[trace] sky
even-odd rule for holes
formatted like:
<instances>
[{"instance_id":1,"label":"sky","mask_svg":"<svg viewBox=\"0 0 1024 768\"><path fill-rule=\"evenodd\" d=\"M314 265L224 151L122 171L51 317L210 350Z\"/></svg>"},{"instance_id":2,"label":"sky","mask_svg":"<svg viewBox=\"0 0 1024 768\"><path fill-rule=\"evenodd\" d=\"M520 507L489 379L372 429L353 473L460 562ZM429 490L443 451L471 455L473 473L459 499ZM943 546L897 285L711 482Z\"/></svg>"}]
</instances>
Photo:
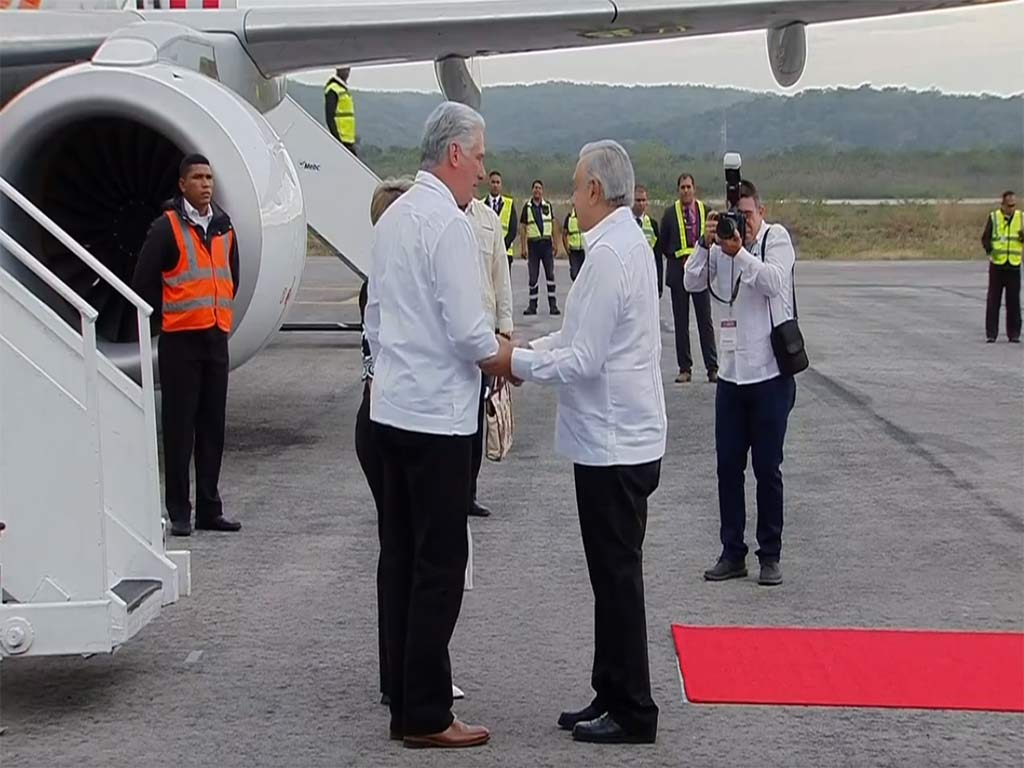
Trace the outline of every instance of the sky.
<instances>
[{"instance_id":1,"label":"sky","mask_svg":"<svg viewBox=\"0 0 1024 768\"><path fill-rule=\"evenodd\" d=\"M1024 92L1024 0L999 5L812 26L808 28L808 60L803 76L796 86L787 90L776 86L768 65L764 31L591 49L487 57L476 61L484 87L556 80L628 85L691 83L788 93L833 86L904 86L918 90L934 88L950 93L1018 94ZM349 81L353 89L439 91L431 63L355 68ZM323 82L329 71L303 72L297 78L307 82Z\"/></svg>"}]
</instances>

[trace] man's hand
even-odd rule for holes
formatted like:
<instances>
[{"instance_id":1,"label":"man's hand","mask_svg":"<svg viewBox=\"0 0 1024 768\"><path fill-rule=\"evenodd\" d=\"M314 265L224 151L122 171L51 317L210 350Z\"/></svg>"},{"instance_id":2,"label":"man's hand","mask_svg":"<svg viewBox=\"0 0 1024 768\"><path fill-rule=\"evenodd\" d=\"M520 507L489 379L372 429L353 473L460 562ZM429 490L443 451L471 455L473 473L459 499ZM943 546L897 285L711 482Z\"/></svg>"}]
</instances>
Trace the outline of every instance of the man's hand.
<instances>
[{"instance_id":1,"label":"man's hand","mask_svg":"<svg viewBox=\"0 0 1024 768\"><path fill-rule=\"evenodd\" d=\"M713 210L706 218L704 238L705 243L708 250L717 242L717 235L716 233L719 214Z\"/></svg>"},{"instance_id":2,"label":"man's hand","mask_svg":"<svg viewBox=\"0 0 1024 768\"><path fill-rule=\"evenodd\" d=\"M733 237L727 240L718 241L723 253L730 257L734 257L742 249L743 245L742 239L738 231Z\"/></svg>"},{"instance_id":3,"label":"man's hand","mask_svg":"<svg viewBox=\"0 0 1024 768\"><path fill-rule=\"evenodd\" d=\"M492 377L512 379L511 362L511 355L513 347L512 343L503 337L498 337L499 350L495 355L479 362L479 366L484 373Z\"/></svg>"}]
</instances>

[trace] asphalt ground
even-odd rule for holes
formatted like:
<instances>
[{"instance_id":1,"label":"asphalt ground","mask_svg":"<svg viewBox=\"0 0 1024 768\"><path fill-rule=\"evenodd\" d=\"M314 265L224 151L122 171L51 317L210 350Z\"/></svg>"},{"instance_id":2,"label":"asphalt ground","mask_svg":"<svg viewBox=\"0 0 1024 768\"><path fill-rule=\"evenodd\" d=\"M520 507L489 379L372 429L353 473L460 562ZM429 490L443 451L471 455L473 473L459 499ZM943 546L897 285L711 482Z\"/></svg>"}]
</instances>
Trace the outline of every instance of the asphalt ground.
<instances>
[{"instance_id":1,"label":"asphalt ground","mask_svg":"<svg viewBox=\"0 0 1024 768\"><path fill-rule=\"evenodd\" d=\"M184 542L193 552L193 590L113 656L20 659L2 664L0 764L7 766L710 766L1020 766L1024 760L1024 717L1009 714L916 710L684 704L670 624L1016 630L1024 629L1024 565L1022 347L983 343L984 263L805 263L798 267L800 317L813 367L801 375L786 447L785 585L767 590L751 579L711 585L700 577L718 554L712 387L705 379L693 326L694 384L676 386L670 303L663 299L664 367L670 432L660 488L652 498L644 557L652 687L662 713L656 746L604 747L577 744L554 724L559 711L589 702L593 603L576 518L571 466L552 452L555 391L529 385L515 392L517 431L509 460L483 466L479 494L495 515L472 522L476 557L475 588L467 593L451 648L456 682L468 693L454 708L461 718L491 727L490 745L457 753L407 750L387 738L388 716L378 701L374 571L377 552L375 511L355 457L352 428L361 393L357 334L281 333L261 354L232 374L222 489L228 514L244 522L240 534L199 533ZM291 320L358 320L353 278L333 259L311 258ZM560 318L521 316L526 294L526 262L515 263L516 323L532 335L556 328ZM565 263L559 263L559 297L569 289ZM750 481L748 532L755 527Z\"/></svg>"}]
</instances>

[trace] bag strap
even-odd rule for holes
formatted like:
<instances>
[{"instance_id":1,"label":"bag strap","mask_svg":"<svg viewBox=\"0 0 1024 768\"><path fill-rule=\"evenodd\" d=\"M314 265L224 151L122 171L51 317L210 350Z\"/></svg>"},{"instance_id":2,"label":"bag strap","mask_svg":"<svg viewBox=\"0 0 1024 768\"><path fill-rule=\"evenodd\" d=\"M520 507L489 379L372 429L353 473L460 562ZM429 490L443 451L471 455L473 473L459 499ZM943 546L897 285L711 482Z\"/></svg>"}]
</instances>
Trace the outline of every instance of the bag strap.
<instances>
[{"instance_id":1,"label":"bag strap","mask_svg":"<svg viewBox=\"0 0 1024 768\"><path fill-rule=\"evenodd\" d=\"M798 319L797 303L795 289L795 259L794 265L791 271L791 285L794 313L794 319ZM771 227L770 225L766 230L761 243L760 255L762 262L766 262L765 256L767 240ZM770 299L768 299L768 306L772 325L774 328L774 321L772 315Z\"/></svg>"}]
</instances>

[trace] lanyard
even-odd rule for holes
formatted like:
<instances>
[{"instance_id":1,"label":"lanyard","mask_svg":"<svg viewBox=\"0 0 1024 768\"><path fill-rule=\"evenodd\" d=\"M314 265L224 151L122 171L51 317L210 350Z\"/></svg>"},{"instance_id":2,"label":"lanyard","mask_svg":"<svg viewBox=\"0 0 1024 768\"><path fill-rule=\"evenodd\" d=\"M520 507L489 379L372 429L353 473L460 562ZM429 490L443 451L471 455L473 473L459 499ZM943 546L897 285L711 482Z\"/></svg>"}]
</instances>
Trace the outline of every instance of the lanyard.
<instances>
[{"instance_id":1,"label":"lanyard","mask_svg":"<svg viewBox=\"0 0 1024 768\"><path fill-rule=\"evenodd\" d=\"M711 252L709 248L708 252L707 283L707 289L712 297L720 303L725 304L732 308L738 296L741 281L742 271L738 277L735 274L735 259L730 257L731 270L730 271L730 283L733 287L730 299L727 301L718 296L713 289L710 274L710 266Z\"/></svg>"}]
</instances>

